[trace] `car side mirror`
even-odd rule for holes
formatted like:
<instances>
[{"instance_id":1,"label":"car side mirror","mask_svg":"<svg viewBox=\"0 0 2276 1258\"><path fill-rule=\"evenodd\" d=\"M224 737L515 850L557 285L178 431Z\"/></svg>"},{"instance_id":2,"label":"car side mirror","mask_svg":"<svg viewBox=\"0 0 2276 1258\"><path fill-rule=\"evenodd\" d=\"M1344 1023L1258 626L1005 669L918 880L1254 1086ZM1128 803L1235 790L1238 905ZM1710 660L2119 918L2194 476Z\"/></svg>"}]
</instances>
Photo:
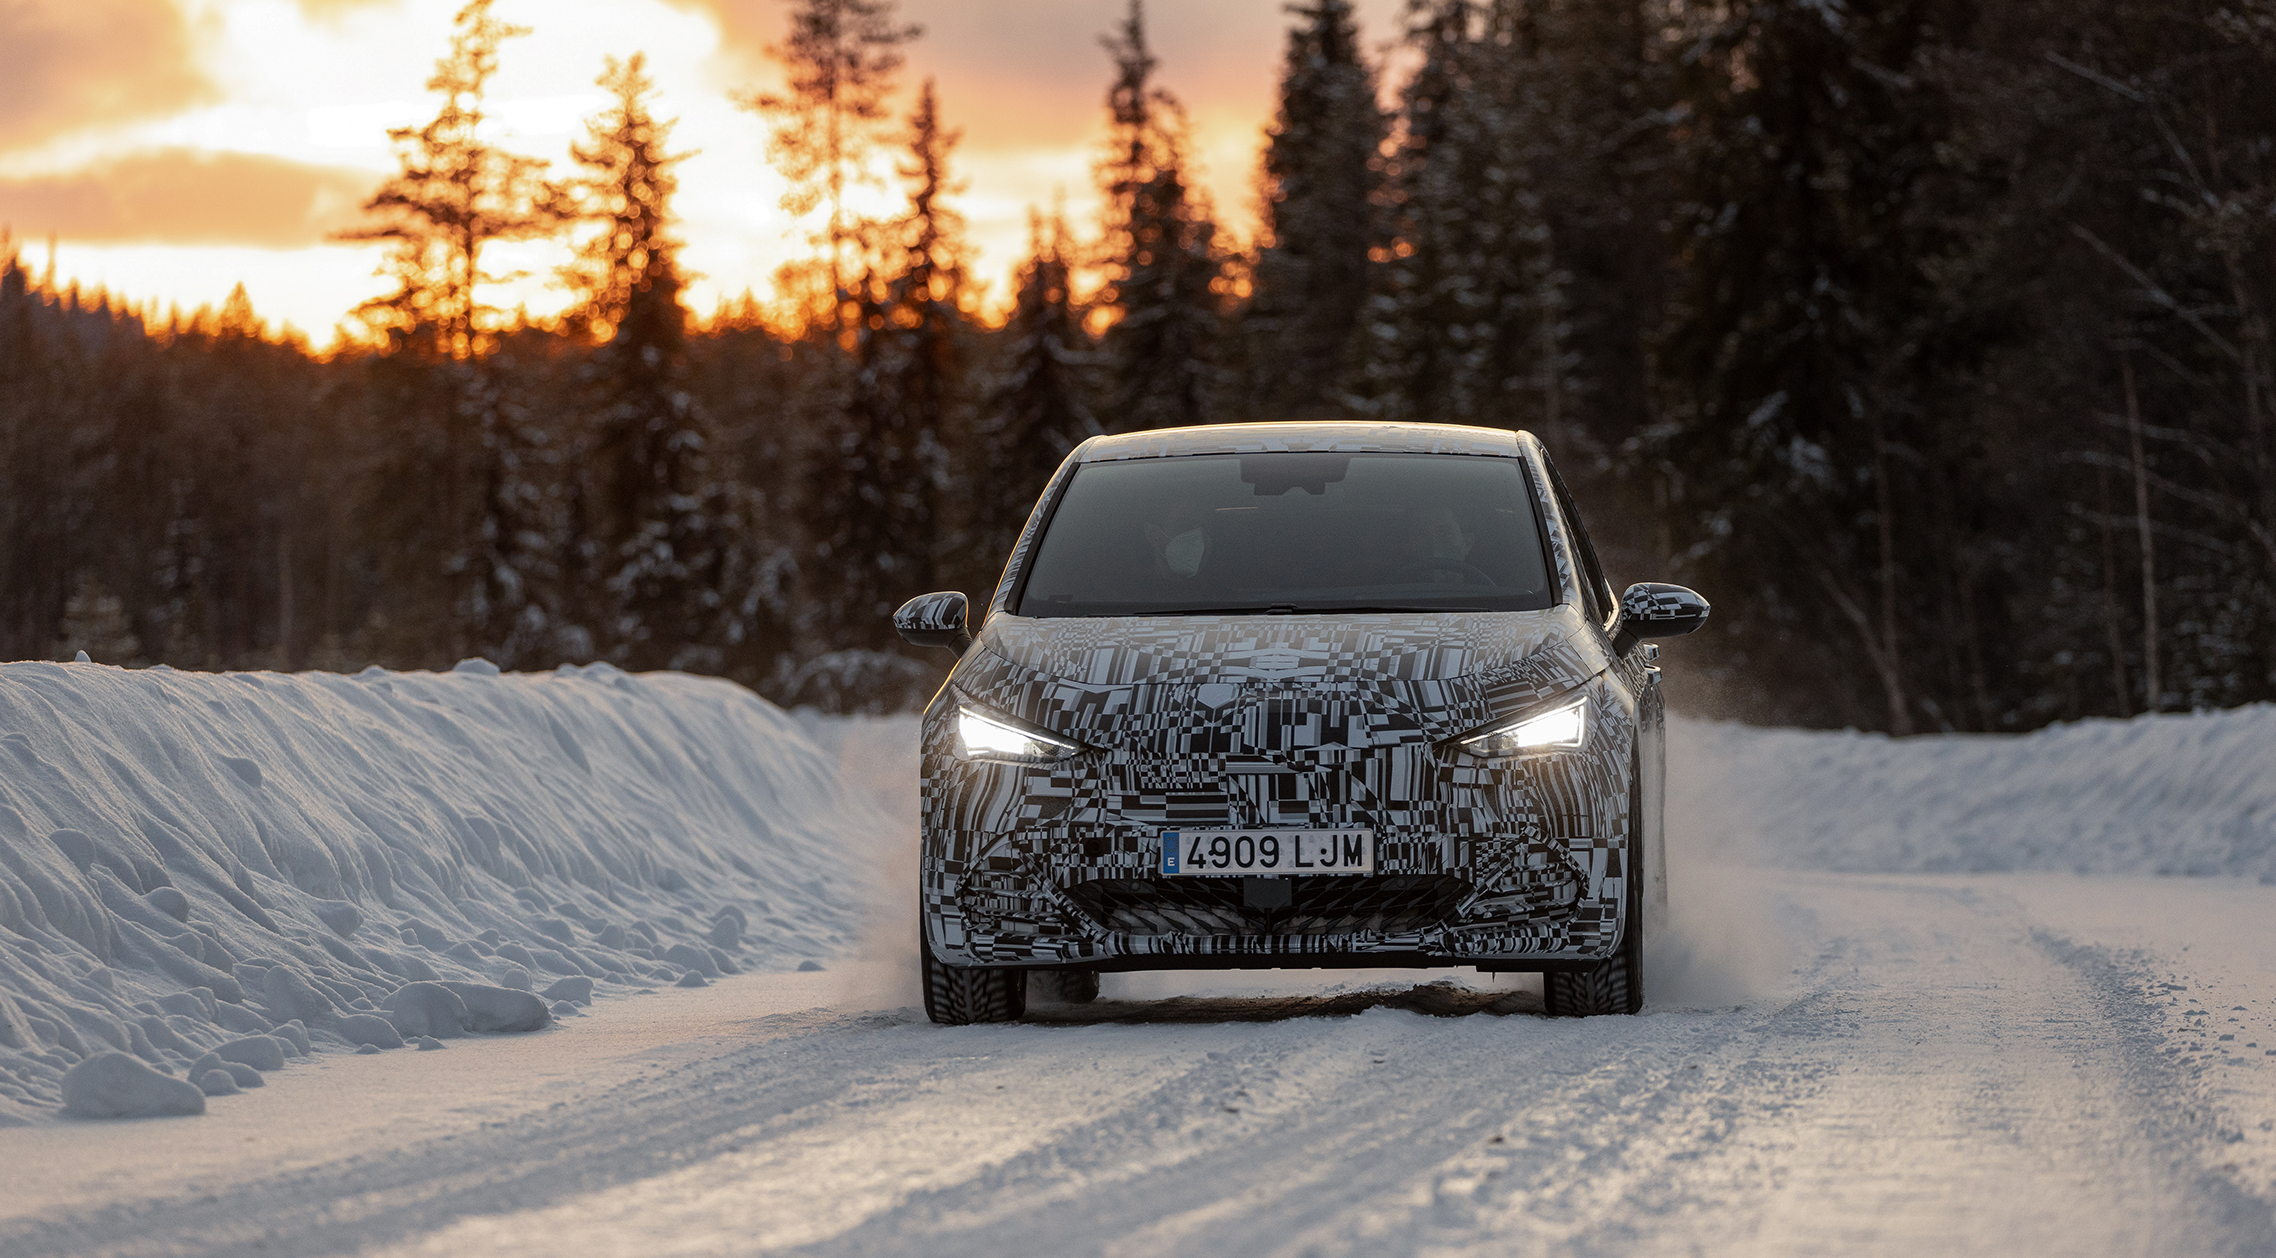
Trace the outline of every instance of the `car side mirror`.
<instances>
[{"instance_id":1,"label":"car side mirror","mask_svg":"<svg viewBox=\"0 0 2276 1258\"><path fill-rule=\"evenodd\" d=\"M904 641L916 646L949 648L961 655L974 641L968 629L968 601L966 595L957 591L943 591L920 595L904 603L893 615L893 626Z\"/></svg>"},{"instance_id":2,"label":"car side mirror","mask_svg":"<svg viewBox=\"0 0 2276 1258\"><path fill-rule=\"evenodd\" d=\"M1616 653L1624 657L1640 640L1684 635L1694 632L1706 623L1711 610L1710 604L1701 596L1686 587L1657 583L1637 583L1627 588L1620 601L1620 617L1614 643Z\"/></svg>"}]
</instances>

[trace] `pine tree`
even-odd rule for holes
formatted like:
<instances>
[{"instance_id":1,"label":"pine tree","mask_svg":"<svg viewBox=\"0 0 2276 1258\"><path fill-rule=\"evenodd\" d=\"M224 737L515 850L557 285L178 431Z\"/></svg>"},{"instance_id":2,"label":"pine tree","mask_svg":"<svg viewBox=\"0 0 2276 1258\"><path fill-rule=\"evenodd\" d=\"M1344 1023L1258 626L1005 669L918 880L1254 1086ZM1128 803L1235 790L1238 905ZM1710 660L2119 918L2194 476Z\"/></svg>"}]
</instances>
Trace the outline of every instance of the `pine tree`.
<instances>
[{"instance_id":1,"label":"pine tree","mask_svg":"<svg viewBox=\"0 0 2276 1258\"><path fill-rule=\"evenodd\" d=\"M994 376L967 458L980 470L969 477L977 518L970 549L977 564L967 578L976 605L983 602L1046 482L1073 447L1101 430L1090 401L1096 391L1097 356L1071 292L1071 265L1064 221L1056 215L1047 227L1039 214L1031 216L1030 256L1018 272L1014 307L1000 336L1001 365Z\"/></svg>"},{"instance_id":2,"label":"pine tree","mask_svg":"<svg viewBox=\"0 0 2276 1258\"><path fill-rule=\"evenodd\" d=\"M478 419L477 512L469 562L472 574L462 611L475 652L506 668L543 667L590 654L589 639L564 615L565 511L559 489L570 438L561 413L528 395L528 388L548 355L542 334L526 328L503 331L493 339L490 355L466 377L455 404Z\"/></svg>"},{"instance_id":3,"label":"pine tree","mask_svg":"<svg viewBox=\"0 0 2276 1258\"><path fill-rule=\"evenodd\" d=\"M479 302L479 285L501 278L483 272L480 257L489 243L539 235L555 226L541 161L501 150L482 137L487 89L497 70L502 41L530 32L492 16L493 0L472 0L456 14L451 49L439 62L426 87L443 98L439 113L423 126L390 129L400 167L365 205L381 222L345 234L343 239L391 242L381 273L394 281L395 291L358 306L356 314L376 333L417 343L440 357L467 361L479 355L488 309Z\"/></svg>"},{"instance_id":4,"label":"pine tree","mask_svg":"<svg viewBox=\"0 0 2276 1258\"><path fill-rule=\"evenodd\" d=\"M1923 348L1923 329L1940 316L1928 281L1957 243L1913 207L1934 184L1944 117L1931 91L1906 76L1941 16L1932 0L1915 0L1873 11L1834 10L1796 0L1758 0L1735 11L1696 68L1691 97L1701 114L1689 156L1681 309L1662 348L1661 378L1670 396L1671 421L1659 448L1664 464L1682 469L1683 492L1698 513L1688 532L1722 558L1725 573L1773 589L1776 601L1817 613L1805 628L1819 642L1853 641L1871 666L1891 732L1911 733L1917 708L1900 627L1907 599L1924 600L1928 590L1912 588L1902 541L1933 536L1923 526L1947 510L1914 497L1909 471L1938 441L1914 401L1939 364Z\"/></svg>"},{"instance_id":5,"label":"pine tree","mask_svg":"<svg viewBox=\"0 0 2276 1258\"><path fill-rule=\"evenodd\" d=\"M1469 0L1441 0L1419 9L1408 39L1420 47L1421 65L1402 93L1399 136L1390 158L1386 194L1394 239L1378 272L1368 374L1378 413L1411 419L1518 427L1551 419L1562 373L1558 279L1545 209L1532 175L1537 116L1508 46L1505 4L1483 8Z\"/></svg>"},{"instance_id":6,"label":"pine tree","mask_svg":"<svg viewBox=\"0 0 2276 1258\"><path fill-rule=\"evenodd\" d=\"M1472 83L1474 6L1467 0L1445 0L1419 12L1407 38L1421 49L1422 61L1402 91L1400 129L1390 167L1387 194L1395 239L1379 277L1373 313L1370 376L1380 414L1437 422L1460 422L1470 416L1476 376L1475 330L1485 303L1479 289L1487 267L1470 198L1482 182L1488 142L1474 107L1480 101Z\"/></svg>"},{"instance_id":7,"label":"pine tree","mask_svg":"<svg viewBox=\"0 0 2276 1258\"><path fill-rule=\"evenodd\" d=\"M577 296L569 325L598 344L581 376L590 415L583 466L571 492L580 622L591 628L598 653L632 667L683 667L712 660L739 631L741 495L715 475L710 464L711 426L686 387L687 330L671 204L677 185L674 167L686 156L668 151L672 123L653 116L654 86L638 53L621 63L611 57L598 81L611 100L571 152L584 172L572 187L579 216L598 229L582 242L565 274Z\"/></svg>"},{"instance_id":8,"label":"pine tree","mask_svg":"<svg viewBox=\"0 0 2276 1258\"><path fill-rule=\"evenodd\" d=\"M964 219L945 199L965 190L948 170L952 152L962 135L941 123L934 81L926 80L904 136L908 154L896 169L909 188L909 209L894 226L895 243L900 250L898 273L886 278L884 327L874 330L880 380L924 448L962 442L960 392L966 372L969 287Z\"/></svg>"},{"instance_id":9,"label":"pine tree","mask_svg":"<svg viewBox=\"0 0 2276 1258\"><path fill-rule=\"evenodd\" d=\"M1206 203L1191 189L1184 170L1188 146L1183 109L1174 96L1151 83L1156 61L1146 43L1141 0L1132 0L1124 23L1103 41L1117 68L1108 99L1112 126L1108 159L1102 169L1108 200L1108 281L1098 303L1115 317L1104 341L1110 361L1112 407L1107 427L1116 431L1208 423L1220 384L1218 350L1223 331L1221 283L1226 265Z\"/></svg>"},{"instance_id":10,"label":"pine tree","mask_svg":"<svg viewBox=\"0 0 2276 1258\"><path fill-rule=\"evenodd\" d=\"M492 15L493 0L472 0L455 15L452 44L426 85L443 99L437 115L423 126L390 130L400 168L365 205L379 223L346 234L346 239L390 242L381 274L393 280L395 290L361 305L355 315L409 362L396 372L419 405L411 412L440 430L431 447L405 441L389 454L401 492L423 496L440 486L440 519L420 527L434 538L421 554L439 558L440 579L450 594L457 649L495 648L521 616L531 578L513 559L530 427L503 413L504 387L480 362L493 342L498 313L480 302L480 285L509 278L484 271L482 254L492 242L533 237L556 228L558 191L543 180L543 162L499 149L482 136L486 95L504 40L529 33Z\"/></svg>"},{"instance_id":11,"label":"pine tree","mask_svg":"<svg viewBox=\"0 0 2276 1258\"><path fill-rule=\"evenodd\" d=\"M817 637L832 648L900 654L889 616L899 602L937 587L950 536L943 510L949 479L948 449L963 436L969 329L962 220L946 200L958 190L948 165L958 134L942 126L934 86L928 80L908 121L905 159L897 169L909 186L909 209L881 235L887 259L860 287L852 376L835 442L819 451L813 481L827 513L819 523L811 597L818 613Z\"/></svg>"},{"instance_id":12,"label":"pine tree","mask_svg":"<svg viewBox=\"0 0 2276 1258\"><path fill-rule=\"evenodd\" d=\"M51 286L43 286L22 262L12 239L0 229L0 543L0 650L11 658L38 658L51 646L72 591L78 519L72 508L75 434L88 427L80 385L94 383L73 378L80 356L59 329Z\"/></svg>"},{"instance_id":13,"label":"pine tree","mask_svg":"<svg viewBox=\"0 0 2276 1258\"><path fill-rule=\"evenodd\" d=\"M738 103L771 121L767 159L790 184L780 204L798 217L826 208L826 218L813 240L823 248L828 296L816 311L825 330L838 331L854 296L848 287L860 269L874 225L847 207L847 191L874 181L871 159L882 138L889 115L885 102L892 96L904 58L900 47L922 36L921 26L896 22L893 0L796 0L788 40L768 50L789 76L785 93L751 92L738 97Z\"/></svg>"},{"instance_id":14,"label":"pine tree","mask_svg":"<svg viewBox=\"0 0 2276 1258\"><path fill-rule=\"evenodd\" d=\"M1664 311L1665 239L1673 108L1670 67L1682 59L1662 57L1654 37L1659 11L1654 0L1493 0L1486 21L1490 73L1500 84L1495 94L1516 117L1508 149L1523 168L1544 238L1528 259L1544 286L1537 301L1531 362L1538 383L1527 420L1563 447L1583 446L1608 455L1650 423L1648 355ZM1651 513L1645 502L1595 513L1620 533L1619 519L1642 519ZM1568 458L1563 470L1577 482L1594 478ZM1601 550L1613 537L1594 536Z\"/></svg>"},{"instance_id":15,"label":"pine tree","mask_svg":"<svg viewBox=\"0 0 2276 1258\"><path fill-rule=\"evenodd\" d=\"M1264 156L1266 238L1255 263L1253 293L1242 319L1250 378L1247 390L1252 418L1338 410L1364 354L1360 338L1369 293L1371 252L1382 243L1375 203L1380 182L1379 151L1388 125L1376 98L1375 74L1363 56L1349 0L1319 0L1314 6L1290 9L1301 21L1290 31L1277 111Z\"/></svg>"}]
</instances>

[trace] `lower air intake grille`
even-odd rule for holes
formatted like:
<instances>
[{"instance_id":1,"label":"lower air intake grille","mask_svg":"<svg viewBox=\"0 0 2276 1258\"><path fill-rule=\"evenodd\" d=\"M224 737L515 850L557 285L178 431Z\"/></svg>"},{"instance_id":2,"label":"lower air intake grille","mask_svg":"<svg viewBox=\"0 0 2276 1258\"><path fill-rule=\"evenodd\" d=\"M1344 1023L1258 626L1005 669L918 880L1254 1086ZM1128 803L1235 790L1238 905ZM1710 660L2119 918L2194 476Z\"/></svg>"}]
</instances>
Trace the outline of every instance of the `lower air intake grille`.
<instances>
[{"instance_id":1,"label":"lower air intake grille","mask_svg":"<svg viewBox=\"0 0 2276 1258\"><path fill-rule=\"evenodd\" d=\"M1242 878L1174 879L1100 879L1077 884L1066 891L1067 899L1105 930L1140 935L1322 935L1361 933L1396 934L1422 930L1448 921L1470 886L1460 879L1442 875L1404 875L1372 877L1289 877L1290 904L1283 909L1246 908Z\"/></svg>"}]
</instances>

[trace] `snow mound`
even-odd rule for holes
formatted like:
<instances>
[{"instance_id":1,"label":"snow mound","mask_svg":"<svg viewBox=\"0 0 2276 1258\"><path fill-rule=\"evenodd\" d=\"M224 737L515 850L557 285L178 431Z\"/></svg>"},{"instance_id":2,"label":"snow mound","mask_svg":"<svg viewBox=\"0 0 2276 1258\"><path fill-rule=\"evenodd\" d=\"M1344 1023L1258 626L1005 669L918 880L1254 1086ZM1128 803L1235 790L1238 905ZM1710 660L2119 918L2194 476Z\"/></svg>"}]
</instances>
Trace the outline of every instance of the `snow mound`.
<instances>
[{"instance_id":1,"label":"snow mound","mask_svg":"<svg viewBox=\"0 0 2276 1258\"><path fill-rule=\"evenodd\" d=\"M70 1074L100 1059L98 1097L132 1086L169 1094L180 1113L205 1097L190 1066L212 1053L250 1075L312 1052L395 1046L423 1037L546 1027L554 1001L751 969L786 969L808 956L842 952L858 925L862 888L843 858L846 836L878 827L874 805L841 789L836 767L783 712L734 684L676 674L629 675L606 665L509 676L470 660L448 673L206 674L38 663L0 664L0 1125L52 1118Z\"/></svg>"},{"instance_id":2,"label":"snow mound","mask_svg":"<svg viewBox=\"0 0 2276 1258\"><path fill-rule=\"evenodd\" d=\"M1941 735L1894 739L1878 734L1787 730L1678 719L1671 722L1669 841L1751 864L1861 872L1995 872L2031 870L2091 873L2249 876L2276 883L2276 704L2214 712L2087 720L2020 735Z\"/></svg>"},{"instance_id":3,"label":"snow mound","mask_svg":"<svg viewBox=\"0 0 2276 1258\"><path fill-rule=\"evenodd\" d=\"M78 1117L96 1118L177 1116L203 1114L207 1095L198 1085L176 1079L123 1052L105 1050L75 1064L63 1077L61 1088L66 1111Z\"/></svg>"}]
</instances>

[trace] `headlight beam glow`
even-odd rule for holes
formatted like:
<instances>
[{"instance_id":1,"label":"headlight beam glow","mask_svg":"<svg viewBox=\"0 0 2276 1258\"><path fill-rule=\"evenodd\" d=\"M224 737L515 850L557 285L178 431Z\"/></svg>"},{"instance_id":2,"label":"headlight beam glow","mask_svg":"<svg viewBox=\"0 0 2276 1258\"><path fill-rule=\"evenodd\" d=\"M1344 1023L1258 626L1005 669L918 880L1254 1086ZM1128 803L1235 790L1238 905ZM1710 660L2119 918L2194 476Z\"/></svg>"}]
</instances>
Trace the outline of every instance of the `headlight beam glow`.
<instances>
[{"instance_id":1,"label":"headlight beam glow","mask_svg":"<svg viewBox=\"0 0 2276 1258\"><path fill-rule=\"evenodd\" d=\"M958 754L962 759L1022 763L1048 763L1068 758L1080 750L1077 744L1018 726L967 703L959 703L957 716Z\"/></svg>"},{"instance_id":2,"label":"headlight beam glow","mask_svg":"<svg viewBox=\"0 0 2276 1258\"><path fill-rule=\"evenodd\" d=\"M1587 700L1582 698L1560 707L1459 740L1463 749L1471 755L1493 757L1575 749L1585 742L1587 727Z\"/></svg>"}]
</instances>

